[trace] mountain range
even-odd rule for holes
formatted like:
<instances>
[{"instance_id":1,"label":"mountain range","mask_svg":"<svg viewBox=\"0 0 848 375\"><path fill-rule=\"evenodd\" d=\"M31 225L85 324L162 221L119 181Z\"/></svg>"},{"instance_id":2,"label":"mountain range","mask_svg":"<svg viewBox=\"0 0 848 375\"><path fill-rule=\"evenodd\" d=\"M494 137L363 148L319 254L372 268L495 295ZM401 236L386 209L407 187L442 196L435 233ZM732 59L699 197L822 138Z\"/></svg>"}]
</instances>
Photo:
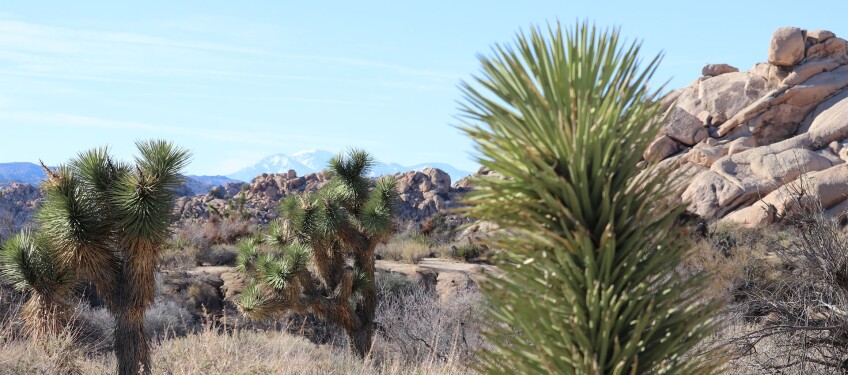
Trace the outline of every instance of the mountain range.
<instances>
[{"instance_id":1,"label":"mountain range","mask_svg":"<svg viewBox=\"0 0 848 375\"><path fill-rule=\"evenodd\" d=\"M186 175L186 186L194 194L204 194L214 186L240 181L250 182L258 175L265 173L285 173L289 170L295 170L299 176L319 172L326 168L330 159L336 154L323 150L310 149L294 153L290 156L285 154L278 154L269 156L250 166L226 176L208 176ZM43 168L39 165L27 162L13 162L9 163L0 163L0 186L6 186L15 183L26 183L37 186L46 177ZM428 167L441 169L451 177L451 181L455 182L471 174L471 172L460 170L448 164L442 163L425 163L407 166L396 163L376 162L368 176L375 177L400 173L414 170L419 171Z\"/></svg>"},{"instance_id":2,"label":"mountain range","mask_svg":"<svg viewBox=\"0 0 848 375\"><path fill-rule=\"evenodd\" d=\"M36 164L27 162L13 162L11 163L0 163L0 186L5 186L14 183L27 183L33 185L38 185L45 177L45 175L42 167Z\"/></svg>"},{"instance_id":3,"label":"mountain range","mask_svg":"<svg viewBox=\"0 0 848 375\"><path fill-rule=\"evenodd\" d=\"M226 176L233 179L249 182L262 173L285 173L289 170L294 170L299 177L306 174L319 172L327 167L329 161L335 154L328 151L312 149L297 152L290 155L284 154L271 155L249 166ZM471 172L460 170L448 164L442 163L425 163L407 166L396 163L377 162L371 170L370 177L376 177L415 170L419 171L428 167L440 169L449 174L453 182L471 174Z\"/></svg>"},{"instance_id":4,"label":"mountain range","mask_svg":"<svg viewBox=\"0 0 848 375\"><path fill-rule=\"evenodd\" d=\"M13 162L11 163L0 163L0 187L9 185L13 183L25 183L38 186L46 176L42 167L36 164L27 162ZM210 190L213 186L222 185L232 182L240 182L225 176L205 176L187 175L185 183L187 188L194 194L204 194Z\"/></svg>"}]
</instances>

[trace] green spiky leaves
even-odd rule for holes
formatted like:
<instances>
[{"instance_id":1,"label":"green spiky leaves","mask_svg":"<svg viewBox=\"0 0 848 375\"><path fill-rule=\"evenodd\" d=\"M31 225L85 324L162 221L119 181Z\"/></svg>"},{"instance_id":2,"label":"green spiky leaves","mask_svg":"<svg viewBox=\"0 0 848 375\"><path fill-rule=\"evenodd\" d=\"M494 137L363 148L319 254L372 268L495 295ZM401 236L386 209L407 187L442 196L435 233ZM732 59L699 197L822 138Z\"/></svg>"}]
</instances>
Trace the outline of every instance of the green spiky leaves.
<instances>
[{"instance_id":1,"label":"green spiky leaves","mask_svg":"<svg viewBox=\"0 0 848 375\"><path fill-rule=\"evenodd\" d=\"M485 368L492 373L551 373L564 374L695 373L709 369L702 358L684 355L709 332L711 307L698 298L699 278L685 278L673 273L686 249L670 227L680 208L668 202L668 174L653 167L644 173L635 167L642 153L658 132L660 108L657 98L659 91L647 87L660 59L639 60L639 43L624 44L617 30L601 31L582 23L571 29L564 30L558 25L519 34L512 46L496 46L491 57L481 57L482 74L462 87L466 98L462 106L465 132L476 142L481 164L507 178L503 179L479 179L467 199L469 216L508 228L516 235L503 237L495 246L505 250L501 265L506 276L486 283L485 292L497 304L490 309L491 316L504 324L492 325L489 334L495 349L485 355Z\"/></svg>"},{"instance_id":2,"label":"green spiky leaves","mask_svg":"<svg viewBox=\"0 0 848 375\"><path fill-rule=\"evenodd\" d=\"M168 232L173 201L176 196L175 190L183 180L180 173L190 159L188 151L174 146L168 142L160 140L135 143L141 156L136 157L136 168L118 179L112 195L122 227L133 238L150 241L163 241Z\"/></svg>"},{"instance_id":3,"label":"green spiky leaves","mask_svg":"<svg viewBox=\"0 0 848 375\"><path fill-rule=\"evenodd\" d=\"M268 226L264 235L264 241L268 244L277 248L281 248L295 241L294 234L293 234L288 222L284 222L279 220L273 220Z\"/></svg>"},{"instance_id":4,"label":"green spiky leaves","mask_svg":"<svg viewBox=\"0 0 848 375\"><path fill-rule=\"evenodd\" d=\"M255 265L260 255L259 245L260 246L259 242L256 238L250 237L239 241L236 246L237 255L236 264L236 268L239 272L246 273L253 273L255 270Z\"/></svg>"},{"instance_id":5,"label":"green spiky leaves","mask_svg":"<svg viewBox=\"0 0 848 375\"><path fill-rule=\"evenodd\" d=\"M251 284L243 291L239 298L238 306L241 312L248 318L254 320L266 320L281 312L277 308L279 304L274 294L267 291L263 285L259 284Z\"/></svg>"},{"instance_id":6,"label":"green spiky leaves","mask_svg":"<svg viewBox=\"0 0 848 375\"><path fill-rule=\"evenodd\" d=\"M367 199L370 185L370 181L367 177L375 163L374 159L367 152L356 149L349 149L346 155L338 155L331 159L329 169L336 179L330 188L341 200L350 211L355 214L365 203Z\"/></svg>"},{"instance_id":7,"label":"green spiky leaves","mask_svg":"<svg viewBox=\"0 0 848 375\"><path fill-rule=\"evenodd\" d=\"M359 220L363 228L370 234L376 236L381 236L386 234L392 230L394 210L398 200L397 184L395 178L386 176L377 180L376 186L371 193L368 201L362 210L359 216Z\"/></svg>"},{"instance_id":8,"label":"green spiky leaves","mask_svg":"<svg viewBox=\"0 0 848 375\"><path fill-rule=\"evenodd\" d=\"M61 298L67 296L74 284L74 274L71 268L60 259L45 238L37 238L33 232L24 231L19 234L5 241L0 250L0 272L19 291L26 292L55 295Z\"/></svg>"}]
</instances>

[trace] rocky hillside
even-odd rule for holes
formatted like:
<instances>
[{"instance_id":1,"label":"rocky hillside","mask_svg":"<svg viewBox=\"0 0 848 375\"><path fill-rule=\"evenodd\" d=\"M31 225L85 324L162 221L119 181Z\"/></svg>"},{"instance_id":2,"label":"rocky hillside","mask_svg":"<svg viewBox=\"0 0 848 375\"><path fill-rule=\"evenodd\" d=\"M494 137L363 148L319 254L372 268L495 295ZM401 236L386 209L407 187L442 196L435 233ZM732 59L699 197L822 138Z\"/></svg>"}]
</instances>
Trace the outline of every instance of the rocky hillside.
<instances>
[{"instance_id":1,"label":"rocky hillside","mask_svg":"<svg viewBox=\"0 0 848 375\"><path fill-rule=\"evenodd\" d=\"M33 212L43 199L43 197L40 190L31 184L13 183L4 187L0 187L0 239L5 238L15 233L30 220Z\"/></svg>"},{"instance_id":2,"label":"rocky hillside","mask_svg":"<svg viewBox=\"0 0 848 375\"><path fill-rule=\"evenodd\" d=\"M262 174L256 177L251 184L233 183L214 188L206 195L178 198L174 213L174 220L205 220L214 215L226 216L235 215L252 218L259 223L266 223L277 217L276 207L283 198L292 194L319 190L330 180L326 173L313 173L298 177L295 171L291 170L282 174ZM458 196L469 188L466 180L461 181L461 186L452 187L450 175L439 169L426 168L421 171L411 171L395 175L401 200L398 211L398 220L405 223L420 223L437 213L456 206L458 202Z\"/></svg>"},{"instance_id":3,"label":"rocky hillside","mask_svg":"<svg viewBox=\"0 0 848 375\"><path fill-rule=\"evenodd\" d=\"M252 183L232 182L210 188L207 194L193 195L188 188L176 202L173 215L174 221L204 221L212 217L240 217L264 224L277 217L277 206L284 197L293 194L318 190L328 182L329 176L324 173L314 173L299 177L293 170L283 174L262 174L256 177ZM440 169L426 168L421 171L412 171L396 174L400 199L398 218L400 222L411 225L420 225L435 214L458 205L458 196L469 189L468 177L451 187L451 177ZM6 237L26 223L43 198L40 190L35 185L14 183L0 189L0 237ZM446 219L454 226L463 220L449 214Z\"/></svg>"},{"instance_id":4,"label":"rocky hillside","mask_svg":"<svg viewBox=\"0 0 848 375\"><path fill-rule=\"evenodd\" d=\"M717 219L752 226L779 221L789 211L801 192L817 195L830 216L839 217L848 210L848 147L848 67L848 42L829 31L786 27L775 32L768 48L768 62L757 64L745 73L727 64L713 64L703 67L702 76L686 87L668 94L663 100L667 108L661 134L644 153L645 160L672 167L683 182L678 193L691 212L707 219Z\"/></svg>"}]
</instances>

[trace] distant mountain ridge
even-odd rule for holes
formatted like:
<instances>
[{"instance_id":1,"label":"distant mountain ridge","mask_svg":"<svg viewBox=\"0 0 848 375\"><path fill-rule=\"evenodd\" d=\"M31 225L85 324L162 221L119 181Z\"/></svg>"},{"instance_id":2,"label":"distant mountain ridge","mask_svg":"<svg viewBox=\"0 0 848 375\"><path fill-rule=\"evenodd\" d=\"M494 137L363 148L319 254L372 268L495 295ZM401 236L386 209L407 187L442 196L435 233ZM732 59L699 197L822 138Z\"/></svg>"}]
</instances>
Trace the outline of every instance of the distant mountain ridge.
<instances>
[{"instance_id":1,"label":"distant mountain ridge","mask_svg":"<svg viewBox=\"0 0 848 375\"><path fill-rule=\"evenodd\" d=\"M41 166L33 163L25 162L13 162L9 163L0 163L0 186L5 186L10 185L13 183L27 183L33 185L37 185L45 178L45 174Z\"/></svg>"},{"instance_id":2,"label":"distant mountain ridge","mask_svg":"<svg viewBox=\"0 0 848 375\"><path fill-rule=\"evenodd\" d=\"M7 186L16 183L23 183L38 186L46 176L42 167L38 164L26 162L13 162L11 163L0 163L0 187ZM204 194L209 191L212 187L238 181L224 176L208 176L186 175L186 186L190 189L193 194Z\"/></svg>"},{"instance_id":3,"label":"distant mountain ridge","mask_svg":"<svg viewBox=\"0 0 848 375\"><path fill-rule=\"evenodd\" d=\"M264 173L272 174L285 173L290 170L294 170L298 176L320 172L326 168L330 159L336 154L323 150L311 149L297 152L290 155L284 154L278 154L269 156L248 167L247 167L226 176L230 178L247 182L251 182L255 177ZM411 171L419 171L428 167L440 169L447 173L454 182L473 173L461 170L445 163L424 163L411 166L406 166L396 163L377 162L370 173L370 177L378 177L384 175L391 175Z\"/></svg>"}]
</instances>

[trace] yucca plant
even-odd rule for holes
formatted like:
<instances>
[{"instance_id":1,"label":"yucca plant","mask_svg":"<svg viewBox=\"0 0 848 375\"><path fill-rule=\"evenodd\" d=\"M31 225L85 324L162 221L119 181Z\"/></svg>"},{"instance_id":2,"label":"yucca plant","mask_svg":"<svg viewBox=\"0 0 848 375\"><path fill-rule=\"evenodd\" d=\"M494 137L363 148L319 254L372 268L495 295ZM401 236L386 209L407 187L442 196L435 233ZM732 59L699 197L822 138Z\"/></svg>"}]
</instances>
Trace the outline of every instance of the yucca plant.
<instances>
[{"instance_id":1,"label":"yucca plant","mask_svg":"<svg viewBox=\"0 0 848 375\"><path fill-rule=\"evenodd\" d=\"M310 313L321 319L338 326L346 332L356 353L363 357L369 352L372 341L376 303L374 250L391 232L397 196L395 180L389 176L373 181L367 176L374 163L372 157L363 151L351 150L345 155L339 155L330 160L329 171L332 177L328 185L315 193L288 197L280 204L281 218L270 225L263 237L244 239L238 245L237 268L250 278L251 284L244 290L239 302L240 310L251 319L265 319L287 312Z\"/></svg>"},{"instance_id":2,"label":"yucca plant","mask_svg":"<svg viewBox=\"0 0 848 375\"><path fill-rule=\"evenodd\" d=\"M698 296L700 278L674 273L686 250L673 225L681 207L665 199L671 196L669 174L654 167L640 173L636 166L644 149L658 132L660 111L657 94L647 87L661 56L645 61L639 59L640 43L623 43L617 29L601 31L584 23L564 31L559 24L518 34L513 46L496 46L491 57L481 57L482 75L464 84L463 129L476 143L480 164L503 175L505 179L480 179L467 200L469 216L512 229L513 235L501 238L494 246L505 251L499 263L504 275L484 283L484 292L493 303L490 313L496 322L487 331L494 349L484 354L485 371L498 374L532 373L567 374L687 374L708 372L714 367L703 357L687 355L711 329L712 305Z\"/></svg>"},{"instance_id":3,"label":"yucca plant","mask_svg":"<svg viewBox=\"0 0 848 375\"><path fill-rule=\"evenodd\" d=\"M21 233L5 241L0 250L0 272L12 286L19 291L28 294L29 298L21 313L25 330L33 340L39 340L59 333L67 321L69 310L67 301L73 290L74 273L65 263L60 261L50 243L42 237L38 237L30 231L22 231Z\"/></svg>"},{"instance_id":4,"label":"yucca plant","mask_svg":"<svg viewBox=\"0 0 848 375\"><path fill-rule=\"evenodd\" d=\"M160 248L167 238L175 191L182 181L179 171L188 163L189 153L164 140L136 142L139 153L133 165L115 161L104 147L81 153L67 164L54 169L45 166L47 178L43 185L45 199L36 215L40 226L34 238L25 233L4 247L3 267L6 274L23 287L34 291L33 300L60 304L76 281L91 281L115 318L115 349L119 374L150 373L149 345L144 329L144 315L154 298L154 273ZM38 254L38 266L24 266L18 254ZM77 277L68 277L54 271L73 269ZM47 300L44 296L57 296Z\"/></svg>"}]
</instances>

